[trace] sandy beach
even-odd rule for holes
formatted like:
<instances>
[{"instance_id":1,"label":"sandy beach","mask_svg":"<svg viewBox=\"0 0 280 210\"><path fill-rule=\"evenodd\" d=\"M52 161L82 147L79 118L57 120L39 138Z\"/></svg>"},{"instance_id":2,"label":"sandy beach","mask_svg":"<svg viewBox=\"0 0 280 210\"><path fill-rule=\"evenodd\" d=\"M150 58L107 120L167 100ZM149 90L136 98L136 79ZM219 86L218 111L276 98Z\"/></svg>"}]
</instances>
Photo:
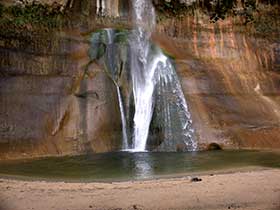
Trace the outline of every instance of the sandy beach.
<instances>
[{"instance_id":1,"label":"sandy beach","mask_svg":"<svg viewBox=\"0 0 280 210\"><path fill-rule=\"evenodd\" d=\"M27 181L7 179L0 179L0 210L88 210L92 209L97 210L119 210L132 209L158 210L170 209L174 210L211 209L268 210L280 210L280 169L269 169L267 170L256 170L252 171L198 176L201 181L192 181L192 177L175 178L143 181L117 182L109 183L76 183L33 181Z\"/></svg>"}]
</instances>

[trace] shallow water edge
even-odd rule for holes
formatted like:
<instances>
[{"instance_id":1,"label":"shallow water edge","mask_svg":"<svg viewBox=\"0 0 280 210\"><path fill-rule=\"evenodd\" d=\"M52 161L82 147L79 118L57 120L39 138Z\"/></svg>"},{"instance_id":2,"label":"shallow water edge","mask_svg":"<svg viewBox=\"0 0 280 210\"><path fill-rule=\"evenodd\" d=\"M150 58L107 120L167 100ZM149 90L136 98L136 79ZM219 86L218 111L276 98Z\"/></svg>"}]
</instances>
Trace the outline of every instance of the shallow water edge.
<instances>
[{"instance_id":1,"label":"shallow water edge","mask_svg":"<svg viewBox=\"0 0 280 210\"><path fill-rule=\"evenodd\" d=\"M53 181L76 182L114 182L151 180L169 178L185 178L191 176L208 175L226 173L233 173L243 171L247 171L264 170L270 168L280 168L280 152L262 151L206 151L202 152L180 153L152 152L154 153L133 153L123 152L85 155L72 157L68 156L62 157L53 157L30 160L0 161L0 176L9 179Z\"/></svg>"}]
</instances>

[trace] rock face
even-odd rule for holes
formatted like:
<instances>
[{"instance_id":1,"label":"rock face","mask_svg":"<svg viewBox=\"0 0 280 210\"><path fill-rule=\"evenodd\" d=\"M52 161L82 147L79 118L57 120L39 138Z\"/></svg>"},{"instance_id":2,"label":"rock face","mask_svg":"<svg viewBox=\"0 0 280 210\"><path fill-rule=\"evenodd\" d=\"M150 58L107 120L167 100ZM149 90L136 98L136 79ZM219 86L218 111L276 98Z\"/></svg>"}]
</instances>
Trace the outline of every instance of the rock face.
<instances>
[{"instance_id":1,"label":"rock face","mask_svg":"<svg viewBox=\"0 0 280 210\"><path fill-rule=\"evenodd\" d=\"M6 36L1 31L0 46L0 159L29 157L49 155L82 154L90 152L102 152L115 151L121 148L122 131L120 114L116 89L111 79L101 67L94 63L90 63L88 52L89 45L86 31L91 31L97 28L105 28L112 25L116 19L109 19L111 23L107 25L105 17L104 23L95 25L94 19L89 19L94 27L75 31L70 28L48 33L43 32L38 34L25 33ZM153 36L154 41L160 45L168 54L174 56L184 91L191 113L196 135L200 149L205 149L212 143L216 143L223 148L280 148L279 126L280 122L280 74L279 63L280 52L279 33L270 33L270 37L262 37L239 30L239 25L231 18L212 24L205 17L196 15L186 15L180 18L168 18L160 21ZM83 6L75 1L72 6L77 11L82 11ZM119 1L119 7L127 8L123 1ZM97 8L94 1L91 8ZM123 14L129 14L128 10L124 10Z\"/></svg>"},{"instance_id":2,"label":"rock face","mask_svg":"<svg viewBox=\"0 0 280 210\"><path fill-rule=\"evenodd\" d=\"M175 57L185 92L185 95L191 107L191 111L200 148L204 148L212 142L216 142L224 148L280 148L280 138L278 134L280 130L280 97L279 93L280 89L279 83L280 79L279 64L280 49L279 40L272 33L270 39L240 32L234 21L229 19L215 24L211 24L206 20L204 22L202 17L198 18L187 17L179 20L168 20L158 27L158 32L167 35L166 38L155 36L155 40L159 42L163 48Z\"/></svg>"},{"instance_id":3,"label":"rock face","mask_svg":"<svg viewBox=\"0 0 280 210\"><path fill-rule=\"evenodd\" d=\"M1 46L1 64L0 93L1 97L0 122L0 158L9 158L64 154L78 154L88 152L103 152L119 149L121 134L121 125L116 92L109 78L97 65L89 65L87 77L83 77L84 67L89 61L87 57L87 44L75 39L63 37L55 34L47 37L43 36L34 37L25 44L23 37L9 37L9 39L2 39Z\"/></svg>"}]
</instances>

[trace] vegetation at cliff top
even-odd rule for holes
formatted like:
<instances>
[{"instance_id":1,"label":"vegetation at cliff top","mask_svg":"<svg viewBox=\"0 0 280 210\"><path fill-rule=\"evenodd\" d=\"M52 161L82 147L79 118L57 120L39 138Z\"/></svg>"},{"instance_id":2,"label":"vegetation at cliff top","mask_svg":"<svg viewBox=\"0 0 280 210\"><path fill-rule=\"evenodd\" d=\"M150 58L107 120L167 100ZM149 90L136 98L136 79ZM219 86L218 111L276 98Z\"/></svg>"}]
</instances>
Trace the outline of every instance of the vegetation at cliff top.
<instances>
[{"instance_id":1,"label":"vegetation at cliff top","mask_svg":"<svg viewBox=\"0 0 280 210\"><path fill-rule=\"evenodd\" d=\"M31 3L23 3L24 6L20 5L19 4L7 7L0 3L0 24L1 28L6 28L4 29L12 28L27 29L31 30L35 26L49 28L54 28L60 26L62 21L63 13L61 10L61 6L57 4L50 5L44 4L35 1Z\"/></svg>"},{"instance_id":2,"label":"vegetation at cliff top","mask_svg":"<svg viewBox=\"0 0 280 210\"><path fill-rule=\"evenodd\" d=\"M179 18L188 15L194 15L195 11L199 10L209 17L209 22L214 22L225 19L226 17L231 16L241 17L242 22L245 24L254 22L256 30L261 32L269 33L273 30L277 29L279 24L280 2L276 0L258 0L258 5L256 0L193 0L185 1L179 0L165 1L154 1L155 7L157 11L159 21L163 20L166 18ZM54 3L51 5L43 4L38 1L29 2L25 0L21 0L22 4L17 4L7 7L0 3L0 28L2 32L6 34L10 31L14 31L20 29L19 31L26 30L40 29L43 28L47 30L60 27L67 22L67 12L71 15L67 9L63 10L61 5ZM267 8L261 7L265 4Z\"/></svg>"},{"instance_id":3,"label":"vegetation at cliff top","mask_svg":"<svg viewBox=\"0 0 280 210\"><path fill-rule=\"evenodd\" d=\"M166 18L175 17L181 17L187 14L194 13L195 10L199 9L208 16L210 21L214 22L225 19L228 16L236 16L243 17L245 24L254 21L254 13L259 12L258 3L264 5L273 5L279 9L280 2L276 0L258 0L260 1L254 0L188 0L184 1L180 0L174 0L170 1L159 1L156 3L156 8L161 17L168 17Z\"/></svg>"}]
</instances>

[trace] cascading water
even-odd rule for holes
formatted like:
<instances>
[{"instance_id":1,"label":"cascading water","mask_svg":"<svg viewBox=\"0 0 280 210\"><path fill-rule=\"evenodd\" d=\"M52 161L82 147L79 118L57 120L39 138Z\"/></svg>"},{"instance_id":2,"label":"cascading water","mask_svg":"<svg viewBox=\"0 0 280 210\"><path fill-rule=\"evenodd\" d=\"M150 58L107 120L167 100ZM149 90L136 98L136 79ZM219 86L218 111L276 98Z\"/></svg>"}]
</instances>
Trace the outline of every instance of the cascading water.
<instances>
[{"instance_id":1,"label":"cascading water","mask_svg":"<svg viewBox=\"0 0 280 210\"><path fill-rule=\"evenodd\" d=\"M122 150L137 151L154 150L161 151L193 151L197 149L197 145L193 133L191 116L174 66L172 60L167 56L155 45L150 40L151 34L155 24L155 12L151 0L133 0L133 22L135 27L132 31L108 29L94 33L91 39L90 57L98 62L106 71L116 85L122 122L123 141Z\"/></svg>"},{"instance_id":2,"label":"cascading water","mask_svg":"<svg viewBox=\"0 0 280 210\"><path fill-rule=\"evenodd\" d=\"M174 137L173 135L172 120L176 120L180 121L183 135L183 139L187 138L184 142L188 147L189 150L195 150L197 147L193 138L193 131L190 127L191 123L190 114L175 71L168 58L159 50L153 50L150 41L150 36L155 24L155 12L152 4L150 0L133 0L133 17L135 28L130 43L132 55L131 58L131 66L133 90L135 104L134 127L134 150L139 151L144 151L146 148L150 125L153 116L155 101L155 88L158 87L156 91L160 98L159 93L169 88L171 88L173 92L177 97L175 101L162 101L164 105L161 110L164 114L164 127L163 125L164 138L168 141L172 141ZM171 119L171 114L170 103L175 103L180 107L176 109L179 118L175 118ZM157 87L159 83L161 86Z\"/></svg>"},{"instance_id":3,"label":"cascading water","mask_svg":"<svg viewBox=\"0 0 280 210\"><path fill-rule=\"evenodd\" d=\"M98 14L102 16L106 15L105 14L105 0L96 0L96 14Z\"/></svg>"},{"instance_id":4,"label":"cascading water","mask_svg":"<svg viewBox=\"0 0 280 210\"><path fill-rule=\"evenodd\" d=\"M133 149L137 151L144 151L146 147L146 142L148 137L150 124L152 118L153 110L153 101L154 83L155 65L151 65L149 62L150 44L149 37L150 39L151 32L155 22L155 13L151 2L144 0L133 0L133 17L135 28L130 40L131 52L131 65L133 92L135 105L134 124Z\"/></svg>"},{"instance_id":5,"label":"cascading water","mask_svg":"<svg viewBox=\"0 0 280 210\"><path fill-rule=\"evenodd\" d=\"M119 105L120 110L121 114L122 126L122 132L123 140L122 149L124 150L128 149L128 144L127 129L125 116L123 102L119 86L117 86L117 90Z\"/></svg>"},{"instance_id":6,"label":"cascading water","mask_svg":"<svg viewBox=\"0 0 280 210\"><path fill-rule=\"evenodd\" d=\"M114 40L115 34L113 29L107 28L109 29L105 29L106 33L106 38L107 36L106 42L107 46L106 55L106 60L110 61L111 62L106 62L107 66L107 70L110 70L117 71L116 68L117 68L115 56L115 51ZM124 109L123 101L119 85L117 79L112 78L115 84L116 85L118 98L120 111L121 115L122 127L122 135L123 139L122 140L123 144L122 145L122 149L124 150L128 149L128 143L127 130L125 114Z\"/></svg>"}]
</instances>

